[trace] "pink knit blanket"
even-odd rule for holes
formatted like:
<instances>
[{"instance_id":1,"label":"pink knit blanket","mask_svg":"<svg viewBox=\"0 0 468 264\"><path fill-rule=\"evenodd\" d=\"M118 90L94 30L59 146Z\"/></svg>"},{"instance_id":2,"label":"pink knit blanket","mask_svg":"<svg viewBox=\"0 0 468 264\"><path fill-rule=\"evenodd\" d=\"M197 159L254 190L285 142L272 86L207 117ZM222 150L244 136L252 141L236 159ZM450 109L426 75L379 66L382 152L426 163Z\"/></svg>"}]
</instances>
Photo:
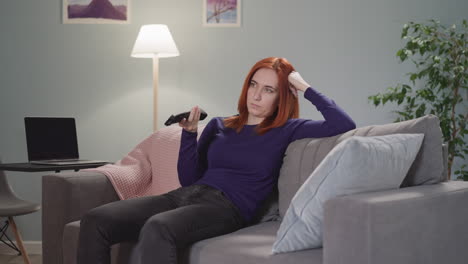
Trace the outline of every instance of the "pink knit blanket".
<instances>
[{"instance_id":1,"label":"pink knit blanket","mask_svg":"<svg viewBox=\"0 0 468 264\"><path fill-rule=\"evenodd\" d=\"M175 124L156 131L141 142L130 152L120 160L113 164L109 164L95 168L82 170L104 173L109 179L121 200L137 197L156 195L162 194L180 187L177 171L177 165L182 129L178 124ZM198 139L206 125L201 123L198 128Z\"/></svg>"}]
</instances>

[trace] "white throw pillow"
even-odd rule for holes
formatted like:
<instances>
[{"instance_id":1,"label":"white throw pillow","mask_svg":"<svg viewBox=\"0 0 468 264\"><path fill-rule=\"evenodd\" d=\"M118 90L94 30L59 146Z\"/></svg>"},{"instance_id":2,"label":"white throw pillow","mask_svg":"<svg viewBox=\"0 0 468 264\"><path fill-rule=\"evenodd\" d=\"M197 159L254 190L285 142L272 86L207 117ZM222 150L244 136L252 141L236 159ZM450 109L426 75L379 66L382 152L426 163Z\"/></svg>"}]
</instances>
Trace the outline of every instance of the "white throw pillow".
<instances>
[{"instance_id":1,"label":"white throw pillow","mask_svg":"<svg viewBox=\"0 0 468 264\"><path fill-rule=\"evenodd\" d=\"M399 188L418 152L425 134L392 134L390 135L369 137L353 136L339 143L324 159L299 189L293 198L278 230L276 240L272 248L273 253L279 253L321 247L322 239L323 206L326 201L332 198L357 193Z\"/></svg>"}]
</instances>

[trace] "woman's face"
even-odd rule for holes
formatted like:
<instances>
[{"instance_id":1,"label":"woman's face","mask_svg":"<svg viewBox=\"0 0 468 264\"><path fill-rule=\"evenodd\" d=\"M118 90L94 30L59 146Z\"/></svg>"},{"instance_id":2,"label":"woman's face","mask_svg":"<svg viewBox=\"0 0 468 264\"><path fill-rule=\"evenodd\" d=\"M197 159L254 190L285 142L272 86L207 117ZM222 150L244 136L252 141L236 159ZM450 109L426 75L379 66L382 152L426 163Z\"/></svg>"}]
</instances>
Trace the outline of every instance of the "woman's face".
<instances>
[{"instance_id":1,"label":"woman's face","mask_svg":"<svg viewBox=\"0 0 468 264\"><path fill-rule=\"evenodd\" d=\"M247 96L247 105L249 113L249 117L248 124L256 124L260 123L263 119L273 114L277 107L278 103L279 94L278 87L278 77L275 71L271 69L265 68L261 68L256 71L252 78L250 82L248 91Z\"/></svg>"}]
</instances>

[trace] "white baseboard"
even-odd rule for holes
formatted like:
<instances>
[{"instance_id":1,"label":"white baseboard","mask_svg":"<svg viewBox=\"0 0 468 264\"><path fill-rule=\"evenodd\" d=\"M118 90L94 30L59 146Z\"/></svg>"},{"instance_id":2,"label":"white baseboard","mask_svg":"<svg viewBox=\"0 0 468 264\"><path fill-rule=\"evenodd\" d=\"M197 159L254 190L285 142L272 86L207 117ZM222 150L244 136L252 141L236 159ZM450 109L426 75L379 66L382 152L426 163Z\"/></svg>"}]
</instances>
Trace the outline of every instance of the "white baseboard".
<instances>
[{"instance_id":1,"label":"white baseboard","mask_svg":"<svg viewBox=\"0 0 468 264\"><path fill-rule=\"evenodd\" d=\"M42 254L42 241L23 241L23 243L28 254ZM4 244L5 243L0 242L0 255L16 255L17 253L16 251ZM13 241L16 245L16 241L13 240Z\"/></svg>"}]
</instances>

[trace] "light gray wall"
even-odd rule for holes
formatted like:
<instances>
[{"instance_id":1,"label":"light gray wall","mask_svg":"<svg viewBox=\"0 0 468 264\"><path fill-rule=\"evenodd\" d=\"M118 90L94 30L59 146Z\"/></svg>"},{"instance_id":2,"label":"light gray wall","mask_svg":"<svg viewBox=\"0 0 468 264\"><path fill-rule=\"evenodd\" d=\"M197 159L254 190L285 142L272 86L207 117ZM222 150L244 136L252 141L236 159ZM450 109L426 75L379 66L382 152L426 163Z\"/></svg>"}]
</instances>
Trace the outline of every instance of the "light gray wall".
<instances>
[{"instance_id":1,"label":"light gray wall","mask_svg":"<svg viewBox=\"0 0 468 264\"><path fill-rule=\"evenodd\" d=\"M81 157L96 159L118 160L152 132L152 60L131 58L130 53L139 29L142 24L159 23L168 24L182 56L160 60L159 113L159 128L170 114L186 110L196 104L206 110L211 117L236 114L237 101L244 78L251 66L259 59L270 56L286 57L311 85L334 100L350 114L359 126L392 122L391 106L376 109L367 102L367 97L401 81L406 81L404 74L412 65L398 63L394 53L403 45L399 38L402 25L410 20L421 21L435 17L447 24L460 22L468 9L468 0L318 0L242 0L242 26L238 28L206 28L201 26L202 0L134 0L131 4L131 25L78 25L61 23L61 0L15 0L2 2L0 13L0 154L5 162L22 162L27 160L23 118L27 116L76 116ZM18 195L26 199L41 202L41 173L7 172L9 180ZM26 241L41 241L40 212L18 218L17 222ZM301 118L321 119L321 114L301 97Z\"/></svg>"}]
</instances>

